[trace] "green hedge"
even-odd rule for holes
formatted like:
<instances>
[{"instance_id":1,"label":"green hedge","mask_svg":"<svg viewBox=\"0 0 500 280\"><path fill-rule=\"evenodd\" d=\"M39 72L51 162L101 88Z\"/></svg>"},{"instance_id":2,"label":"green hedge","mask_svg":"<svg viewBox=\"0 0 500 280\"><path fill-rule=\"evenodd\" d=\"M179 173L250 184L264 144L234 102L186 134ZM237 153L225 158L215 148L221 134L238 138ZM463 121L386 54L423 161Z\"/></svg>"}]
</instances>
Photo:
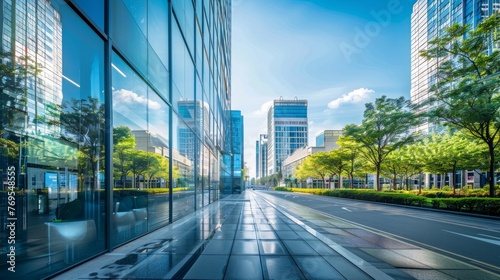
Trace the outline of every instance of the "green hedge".
<instances>
[{"instance_id":1,"label":"green hedge","mask_svg":"<svg viewBox=\"0 0 500 280\"><path fill-rule=\"evenodd\" d=\"M340 190L325 190L317 192L307 192L320 195L324 195L344 198L395 204L411 206L426 207L453 211L473 213L495 216L500 216L500 198L467 197L457 198L438 197L431 195L422 196L394 191L387 191L381 192L370 190L352 190L342 189ZM276 190L289 191L291 189L281 188L276 188ZM294 189L294 191L301 192L300 190Z\"/></svg>"},{"instance_id":2,"label":"green hedge","mask_svg":"<svg viewBox=\"0 0 500 280\"><path fill-rule=\"evenodd\" d=\"M449 210L454 211L466 212L482 214L497 216L500 216L500 198L475 198L437 198L433 199L433 207L436 208Z\"/></svg>"},{"instance_id":3,"label":"green hedge","mask_svg":"<svg viewBox=\"0 0 500 280\"><path fill-rule=\"evenodd\" d=\"M389 192L381 192L361 190L331 190L325 192L325 195L346 198L379 202L395 204L415 206L425 206L429 203L427 198L410 194Z\"/></svg>"}]
</instances>

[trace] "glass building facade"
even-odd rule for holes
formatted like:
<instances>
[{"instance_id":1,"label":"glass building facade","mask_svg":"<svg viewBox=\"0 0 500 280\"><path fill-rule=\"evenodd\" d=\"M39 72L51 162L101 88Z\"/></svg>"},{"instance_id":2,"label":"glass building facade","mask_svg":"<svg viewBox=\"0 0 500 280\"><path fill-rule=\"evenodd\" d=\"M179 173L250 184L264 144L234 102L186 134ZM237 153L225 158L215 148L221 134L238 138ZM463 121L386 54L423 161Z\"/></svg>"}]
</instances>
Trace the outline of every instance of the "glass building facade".
<instances>
[{"instance_id":1,"label":"glass building facade","mask_svg":"<svg viewBox=\"0 0 500 280\"><path fill-rule=\"evenodd\" d=\"M233 181L231 185L230 193L240 193L244 188L244 184L245 176L242 171L245 167L244 156L244 118L239 110L231 110L231 135L232 157L233 161L232 166L232 173Z\"/></svg>"},{"instance_id":2,"label":"glass building facade","mask_svg":"<svg viewBox=\"0 0 500 280\"><path fill-rule=\"evenodd\" d=\"M435 59L427 61L425 58L421 57L419 51L428 49L428 42L444 33L446 29L455 23L464 24L469 24L474 30L480 22L494 13L500 12L500 0L419 0L414 4L411 22L411 100L413 104L420 104L429 98L431 93L430 88L436 83L437 75L437 68L444 60ZM429 133L441 129L437 126L426 122L417 127L416 130L423 133ZM419 109L425 111L425 107Z\"/></svg>"},{"instance_id":3,"label":"glass building facade","mask_svg":"<svg viewBox=\"0 0 500 280\"><path fill-rule=\"evenodd\" d=\"M40 279L54 274L176 220L219 199L224 186L223 175L232 171L225 162L231 159L230 114L230 51L231 1L199 0L101 0L2 0L0 7L1 56L0 103L0 173L3 179L0 194L0 217L3 225L0 231L1 279Z\"/></svg>"},{"instance_id":4,"label":"glass building facade","mask_svg":"<svg viewBox=\"0 0 500 280\"><path fill-rule=\"evenodd\" d=\"M283 160L293 153L296 149L307 146L308 140L307 100L297 100L299 99L289 100L280 99L273 101L273 105L268 112L268 137L267 146L268 150L267 157L267 162L268 176L279 171Z\"/></svg>"},{"instance_id":5,"label":"glass building facade","mask_svg":"<svg viewBox=\"0 0 500 280\"><path fill-rule=\"evenodd\" d=\"M267 134L259 134L259 139L256 143L256 178L262 178L267 176L267 151L268 153L267 144Z\"/></svg>"}]
</instances>

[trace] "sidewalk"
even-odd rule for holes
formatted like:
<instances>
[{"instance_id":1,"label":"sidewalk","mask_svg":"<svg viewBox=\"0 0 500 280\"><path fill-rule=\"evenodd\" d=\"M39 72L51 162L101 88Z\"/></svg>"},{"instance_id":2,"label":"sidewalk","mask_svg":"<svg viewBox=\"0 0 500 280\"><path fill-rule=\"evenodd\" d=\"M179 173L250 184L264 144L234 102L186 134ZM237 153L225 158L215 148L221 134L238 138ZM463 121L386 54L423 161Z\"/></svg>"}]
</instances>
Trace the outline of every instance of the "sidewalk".
<instances>
[{"instance_id":1,"label":"sidewalk","mask_svg":"<svg viewBox=\"0 0 500 280\"><path fill-rule=\"evenodd\" d=\"M300 206L282 202L269 200L261 192L247 191L240 195L233 195L206 207L172 224L125 245L113 251L81 265L59 276L54 279L357 279L458 279L462 277L453 277L429 266L418 273L406 273L392 264L401 262L418 263L389 249L373 250L373 254L355 250L356 254L342 246L342 225L332 226L336 221ZM464 274L465 279L495 279L485 272L474 270L466 270L474 276ZM456 269L458 274L465 270L462 263L448 261L449 269ZM425 258L429 258L428 263L440 256L426 252ZM397 249L411 250L404 246L398 244ZM383 252L378 260L374 257L379 251ZM422 254L421 250L413 250L413 254Z\"/></svg>"}]
</instances>

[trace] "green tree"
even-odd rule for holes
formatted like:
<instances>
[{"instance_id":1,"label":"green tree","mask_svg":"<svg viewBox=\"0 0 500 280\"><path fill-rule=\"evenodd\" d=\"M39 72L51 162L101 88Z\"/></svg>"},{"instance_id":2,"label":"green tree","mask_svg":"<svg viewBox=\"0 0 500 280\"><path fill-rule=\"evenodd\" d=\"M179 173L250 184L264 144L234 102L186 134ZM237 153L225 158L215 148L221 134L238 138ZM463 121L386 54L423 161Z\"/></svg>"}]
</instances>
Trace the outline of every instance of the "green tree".
<instances>
[{"instance_id":1,"label":"green tree","mask_svg":"<svg viewBox=\"0 0 500 280\"><path fill-rule=\"evenodd\" d=\"M144 171L146 182L146 187L151 189L151 183L152 179L157 178L165 178L168 182L169 170L169 159L159 154L153 153L149 153L147 158L148 162L147 166L149 167Z\"/></svg>"},{"instance_id":2,"label":"green tree","mask_svg":"<svg viewBox=\"0 0 500 280\"><path fill-rule=\"evenodd\" d=\"M342 186L342 176L347 166L348 162L347 154L343 150L339 149L335 149L325 153L321 159L322 161L318 163L324 166L323 167L328 173L328 177L338 176L339 181L339 188L343 187Z\"/></svg>"},{"instance_id":3,"label":"green tree","mask_svg":"<svg viewBox=\"0 0 500 280\"><path fill-rule=\"evenodd\" d=\"M130 171L133 177L132 183L132 187L136 189L136 181L137 177L142 176L146 177L145 176L146 172L148 169L148 164L151 156L150 153L140 150L133 150L131 153L131 160Z\"/></svg>"},{"instance_id":4,"label":"green tree","mask_svg":"<svg viewBox=\"0 0 500 280\"><path fill-rule=\"evenodd\" d=\"M383 96L381 98L377 98L374 103L367 103L364 113L364 119L360 125L347 125L344 129L344 135L352 137L357 142L364 148L360 150L365 159L373 165L376 175L376 189L381 190L379 178L380 179L381 166L386 157L395 150L413 141L416 135L409 130L418 123L418 119L413 113L409 102L403 97L394 99Z\"/></svg>"},{"instance_id":5,"label":"green tree","mask_svg":"<svg viewBox=\"0 0 500 280\"><path fill-rule=\"evenodd\" d=\"M352 190L354 183L354 179L356 175L356 172L360 170L362 162L361 163L360 151L361 147L359 143L355 142L354 138L347 136L340 136L337 142L338 146L339 144L339 149L342 150L345 156L346 164L344 168L345 173L346 173L349 180L349 186Z\"/></svg>"},{"instance_id":6,"label":"green tree","mask_svg":"<svg viewBox=\"0 0 500 280\"><path fill-rule=\"evenodd\" d=\"M124 126L120 126L113 129L113 141L114 145L113 150L113 163L115 180L120 180L123 189L126 185L126 179L129 174L132 163L132 154L136 144L135 140L129 127Z\"/></svg>"},{"instance_id":7,"label":"green tree","mask_svg":"<svg viewBox=\"0 0 500 280\"><path fill-rule=\"evenodd\" d=\"M421 55L430 60L439 59L440 63L437 70L436 83L431 88L433 94L427 101L422 104L425 108L429 108L428 115L431 120L463 130L486 144L488 148L489 160L489 166L488 179L490 196L494 196L495 149L500 142L498 135L500 131L500 117L499 113L500 105L500 80L499 76L500 66L500 53L498 49L492 48L500 43L500 36L496 36L500 26L500 14L493 14L478 25L474 31L469 25L454 24L441 36L431 41L429 50L421 50Z\"/></svg>"},{"instance_id":8,"label":"green tree","mask_svg":"<svg viewBox=\"0 0 500 280\"><path fill-rule=\"evenodd\" d=\"M104 124L105 120L104 111L104 104L100 103L98 99L90 96L86 99L72 99L63 103L60 119L61 126L64 128L62 136L65 140L78 144L80 153L78 164L83 168L79 168L82 175L91 177L94 185L92 189L99 189L97 177L100 170L104 165Z\"/></svg>"},{"instance_id":9,"label":"green tree","mask_svg":"<svg viewBox=\"0 0 500 280\"><path fill-rule=\"evenodd\" d=\"M323 155L320 153L316 153L307 157L301 164L297 166L295 172L295 176L303 181L309 178L321 178L324 184L329 171L325 168L324 163L320 163L323 159Z\"/></svg>"},{"instance_id":10,"label":"green tree","mask_svg":"<svg viewBox=\"0 0 500 280\"><path fill-rule=\"evenodd\" d=\"M455 192L455 175L457 170L465 170L482 169L487 167L484 158L484 150L476 139L471 139L465 135L460 133L450 134L432 135L422 141L422 146L421 153L418 161L422 163L425 172L439 174L443 174L451 173L450 181L450 185Z\"/></svg>"}]
</instances>

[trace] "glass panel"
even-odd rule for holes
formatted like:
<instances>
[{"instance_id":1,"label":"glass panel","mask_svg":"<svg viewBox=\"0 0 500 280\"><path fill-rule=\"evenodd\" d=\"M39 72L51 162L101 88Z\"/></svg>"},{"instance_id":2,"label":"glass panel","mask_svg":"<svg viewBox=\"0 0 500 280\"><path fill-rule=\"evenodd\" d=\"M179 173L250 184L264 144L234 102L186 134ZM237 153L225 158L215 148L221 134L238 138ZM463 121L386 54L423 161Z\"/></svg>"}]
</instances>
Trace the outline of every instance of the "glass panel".
<instances>
[{"instance_id":1,"label":"glass panel","mask_svg":"<svg viewBox=\"0 0 500 280\"><path fill-rule=\"evenodd\" d=\"M194 201L195 197L194 180L194 134L186 124L175 114L173 114L173 140L172 138L173 154L173 218L174 221L181 217L194 211ZM178 107L189 106L189 104L183 104Z\"/></svg>"},{"instance_id":2,"label":"glass panel","mask_svg":"<svg viewBox=\"0 0 500 280\"><path fill-rule=\"evenodd\" d=\"M93 22L102 30L104 30L104 5L105 1L99 1L77 0L72 0L81 10L90 17Z\"/></svg>"},{"instance_id":3,"label":"glass panel","mask_svg":"<svg viewBox=\"0 0 500 280\"><path fill-rule=\"evenodd\" d=\"M126 1L127 5L121 0L111 0L112 5L111 18L111 34L113 42L116 46L134 65L140 71L144 74L147 74L148 45L145 34L146 30L146 27L144 23L146 20L146 4L142 1Z\"/></svg>"},{"instance_id":4,"label":"glass panel","mask_svg":"<svg viewBox=\"0 0 500 280\"><path fill-rule=\"evenodd\" d=\"M149 133L148 150L149 156L148 169L145 174L147 183L145 186L149 194L148 217L148 229L154 229L169 222L169 190L168 186L169 176L169 124L168 120L169 112L169 108L165 102L153 91L149 89L148 118L148 135Z\"/></svg>"},{"instance_id":5,"label":"glass panel","mask_svg":"<svg viewBox=\"0 0 500 280\"><path fill-rule=\"evenodd\" d=\"M4 14L4 24L12 24L10 32L2 33L4 47L1 55L2 71L0 85L0 172L7 185L3 184L0 201L0 219L6 222L8 217L17 219L9 223L13 227L0 230L0 239L5 240L15 232L16 277L20 279L40 279L82 260L104 251L104 211L105 207L104 164L104 139L103 56L104 44L96 34L61 0L47 1L15 1L10 13ZM1 246L1 263L7 263L7 246Z\"/></svg>"},{"instance_id":6,"label":"glass panel","mask_svg":"<svg viewBox=\"0 0 500 280\"><path fill-rule=\"evenodd\" d=\"M145 232L147 228L148 193L144 190L145 176L151 157L147 150L150 137L147 128L147 109L153 102L148 99L148 88L144 81L134 72L127 65L118 55L113 54L112 61L113 101L113 173L114 177L112 231L112 246L117 245Z\"/></svg>"}]
</instances>

